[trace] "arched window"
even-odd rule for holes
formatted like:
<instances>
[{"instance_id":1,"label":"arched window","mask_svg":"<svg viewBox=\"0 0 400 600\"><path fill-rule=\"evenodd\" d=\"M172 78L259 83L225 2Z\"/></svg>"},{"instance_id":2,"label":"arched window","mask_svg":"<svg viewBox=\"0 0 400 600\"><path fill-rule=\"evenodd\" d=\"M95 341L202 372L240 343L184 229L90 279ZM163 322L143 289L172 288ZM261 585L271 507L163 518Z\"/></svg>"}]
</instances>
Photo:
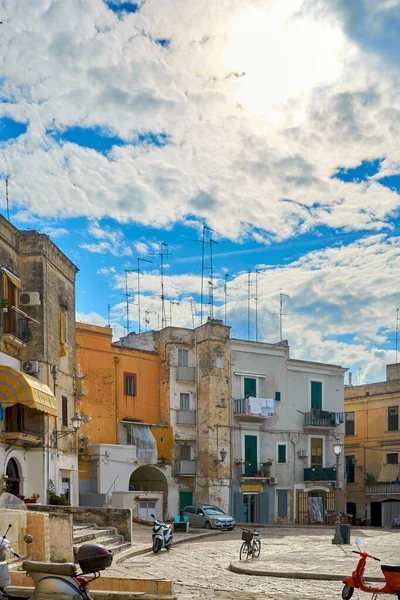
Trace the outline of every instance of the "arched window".
<instances>
[{"instance_id":1,"label":"arched window","mask_svg":"<svg viewBox=\"0 0 400 600\"><path fill-rule=\"evenodd\" d=\"M9 493L19 496L20 492L20 477L19 468L17 463L15 459L11 458L8 462L6 470L7 480L7 488Z\"/></svg>"}]
</instances>

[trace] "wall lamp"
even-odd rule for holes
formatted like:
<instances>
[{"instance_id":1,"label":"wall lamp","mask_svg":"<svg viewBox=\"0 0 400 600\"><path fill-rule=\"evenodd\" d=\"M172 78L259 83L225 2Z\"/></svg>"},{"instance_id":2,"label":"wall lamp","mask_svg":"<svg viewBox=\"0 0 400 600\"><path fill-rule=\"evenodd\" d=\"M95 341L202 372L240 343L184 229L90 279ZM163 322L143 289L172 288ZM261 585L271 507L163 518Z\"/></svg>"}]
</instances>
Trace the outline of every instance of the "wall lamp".
<instances>
[{"instance_id":1,"label":"wall lamp","mask_svg":"<svg viewBox=\"0 0 400 600\"><path fill-rule=\"evenodd\" d=\"M220 455L221 459L216 458L214 461L215 464L217 465L221 463L224 463L226 458L227 454L226 450L223 448L222 450L221 448Z\"/></svg>"},{"instance_id":2,"label":"wall lamp","mask_svg":"<svg viewBox=\"0 0 400 600\"><path fill-rule=\"evenodd\" d=\"M77 433L81 426L82 420L81 416L76 412L75 413L71 419L72 429L67 429L59 431L60 430L54 430L53 433L54 438L57 440L63 437L72 433Z\"/></svg>"}]
</instances>

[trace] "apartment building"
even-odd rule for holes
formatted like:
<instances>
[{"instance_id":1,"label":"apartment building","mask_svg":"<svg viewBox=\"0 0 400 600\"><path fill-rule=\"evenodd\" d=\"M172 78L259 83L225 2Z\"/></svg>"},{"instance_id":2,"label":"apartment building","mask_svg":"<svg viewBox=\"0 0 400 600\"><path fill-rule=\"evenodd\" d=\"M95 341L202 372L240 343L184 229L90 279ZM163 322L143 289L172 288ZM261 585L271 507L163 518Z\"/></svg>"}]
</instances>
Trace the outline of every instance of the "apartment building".
<instances>
[{"instance_id":1,"label":"apartment building","mask_svg":"<svg viewBox=\"0 0 400 600\"><path fill-rule=\"evenodd\" d=\"M347 485L347 512L353 514L359 523L365 523L374 526L391 526L393 518L400 517L400 424L399 420L400 400L400 363L386 365L386 381L355 386L349 385L345 386L345 462Z\"/></svg>"},{"instance_id":2,"label":"apartment building","mask_svg":"<svg viewBox=\"0 0 400 600\"><path fill-rule=\"evenodd\" d=\"M72 504L78 504L78 481L76 431L80 423L76 416L75 321L75 279L78 269L47 236L34 230L20 231L0 215L0 259L2 304L0 316L0 459L3 481L3 488L23 497L39 494L41 503L46 501L49 486L58 494L63 493Z\"/></svg>"}]
</instances>

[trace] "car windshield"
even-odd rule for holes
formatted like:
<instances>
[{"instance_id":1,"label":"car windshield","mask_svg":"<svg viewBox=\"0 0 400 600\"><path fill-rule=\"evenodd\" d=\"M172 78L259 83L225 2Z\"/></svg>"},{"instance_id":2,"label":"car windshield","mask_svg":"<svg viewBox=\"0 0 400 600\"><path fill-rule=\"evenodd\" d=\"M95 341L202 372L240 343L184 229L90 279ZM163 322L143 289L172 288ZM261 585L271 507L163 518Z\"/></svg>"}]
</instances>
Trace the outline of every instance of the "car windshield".
<instances>
[{"instance_id":1,"label":"car windshield","mask_svg":"<svg viewBox=\"0 0 400 600\"><path fill-rule=\"evenodd\" d=\"M217 507L209 507L204 509L205 514L210 515L225 515L226 513Z\"/></svg>"}]
</instances>

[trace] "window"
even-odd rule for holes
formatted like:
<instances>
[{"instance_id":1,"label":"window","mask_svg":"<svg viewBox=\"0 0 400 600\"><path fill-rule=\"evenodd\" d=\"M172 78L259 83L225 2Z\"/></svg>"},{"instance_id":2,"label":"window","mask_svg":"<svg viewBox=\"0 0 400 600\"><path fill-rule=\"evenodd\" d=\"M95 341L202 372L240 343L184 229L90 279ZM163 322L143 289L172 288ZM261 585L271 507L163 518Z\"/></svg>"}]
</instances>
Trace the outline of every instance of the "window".
<instances>
[{"instance_id":1,"label":"window","mask_svg":"<svg viewBox=\"0 0 400 600\"><path fill-rule=\"evenodd\" d=\"M354 466L355 456L353 455L349 456L346 456L345 460L346 468L346 479L348 484L356 482L355 481L355 464Z\"/></svg>"},{"instance_id":2,"label":"window","mask_svg":"<svg viewBox=\"0 0 400 600\"><path fill-rule=\"evenodd\" d=\"M314 409L322 409L322 384L321 382L311 381L311 408Z\"/></svg>"},{"instance_id":3,"label":"window","mask_svg":"<svg viewBox=\"0 0 400 600\"><path fill-rule=\"evenodd\" d=\"M180 448L180 454L181 460L191 460L191 447L188 445L181 445Z\"/></svg>"},{"instance_id":4,"label":"window","mask_svg":"<svg viewBox=\"0 0 400 600\"><path fill-rule=\"evenodd\" d=\"M124 394L127 396L136 396L136 374L130 373L124 373Z\"/></svg>"},{"instance_id":5,"label":"window","mask_svg":"<svg viewBox=\"0 0 400 600\"><path fill-rule=\"evenodd\" d=\"M388 431L394 431L398 430L398 406L393 406L395 407L388 407Z\"/></svg>"},{"instance_id":6,"label":"window","mask_svg":"<svg viewBox=\"0 0 400 600\"><path fill-rule=\"evenodd\" d=\"M386 456L386 460L387 464L398 464L398 453L388 453Z\"/></svg>"},{"instance_id":7,"label":"window","mask_svg":"<svg viewBox=\"0 0 400 600\"><path fill-rule=\"evenodd\" d=\"M355 433L355 412L346 412L345 415L345 435L354 435Z\"/></svg>"},{"instance_id":8,"label":"window","mask_svg":"<svg viewBox=\"0 0 400 600\"><path fill-rule=\"evenodd\" d=\"M178 352L178 365L182 367L188 367L189 365L189 359L188 361L189 355L189 351L187 350L179 349Z\"/></svg>"},{"instance_id":9,"label":"window","mask_svg":"<svg viewBox=\"0 0 400 600\"><path fill-rule=\"evenodd\" d=\"M62 426L64 427L68 427L68 397L63 395L62 398Z\"/></svg>"},{"instance_id":10,"label":"window","mask_svg":"<svg viewBox=\"0 0 400 600\"><path fill-rule=\"evenodd\" d=\"M224 354L219 352L217 353L216 354L216 367L219 369L223 369L224 367Z\"/></svg>"},{"instance_id":11,"label":"window","mask_svg":"<svg viewBox=\"0 0 400 600\"><path fill-rule=\"evenodd\" d=\"M323 440L320 438L311 438L311 468L323 468Z\"/></svg>"},{"instance_id":12,"label":"window","mask_svg":"<svg viewBox=\"0 0 400 600\"><path fill-rule=\"evenodd\" d=\"M186 411L190 410L190 395L187 393L181 393L180 396L180 410L182 410Z\"/></svg>"},{"instance_id":13,"label":"window","mask_svg":"<svg viewBox=\"0 0 400 600\"><path fill-rule=\"evenodd\" d=\"M249 378L245 377L244 380L244 396L257 397L257 379L253 378Z\"/></svg>"},{"instance_id":14,"label":"window","mask_svg":"<svg viewBox=\"0 0 400 600\"><path fill-rule=\"evenodd\" d=\"M278 463L286 463L286 444L278 444Z\"/></svg>"},{"instance_id":15,"label":"window","mask_svg":"<svg viewBox=\"0 0 400 600\"><path fill-rule=\"evenodd\" d=\"M68 312L66 307L60 305L60 356L66 356L66 349L68 345Z\"/></svg>"},{"instance_id":16,"label":"window","mask_svg":"<svg viewBox=\"0 0 400 600\"><path fill-rule=\"evenodd\" d=\"M62 494L65 496L66 500L70 501L70 479L68 478L62 478Z\"/></svg>"},{"instance_id":17,"label":"window","mask_svg":"<svg viewBox=\"0 0 400 600\"><path fill-rule=\"evenodd\" d=\"M17 334L18 329L17 318L17 313L11 308L17 306L17 291L20 284L18 278L10 272L6 271L4 267L2 267L2 295L3 317L3 332L8 333Z\"/></svg>"},{"instance_id":18,"label":"window","mask_svg":"<svg viewBox=\"0 0 400 600\"><path fill-rule=\"evenodd\" d=\"M275 393L275 401L280 401L281 399L281 392L277 391Z\"/></svg>"}]
</instances>

